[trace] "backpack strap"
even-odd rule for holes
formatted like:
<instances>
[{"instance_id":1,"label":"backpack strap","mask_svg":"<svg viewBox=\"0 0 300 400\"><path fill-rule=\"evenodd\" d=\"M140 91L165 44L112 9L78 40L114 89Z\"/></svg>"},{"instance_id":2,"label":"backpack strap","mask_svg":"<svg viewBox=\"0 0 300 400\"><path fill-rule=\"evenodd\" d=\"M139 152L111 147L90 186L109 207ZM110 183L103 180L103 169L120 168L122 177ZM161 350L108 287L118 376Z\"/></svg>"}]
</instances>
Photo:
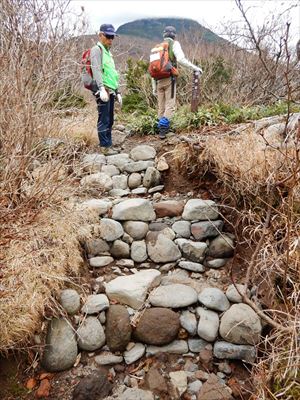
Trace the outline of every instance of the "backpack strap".
<instances>
[{"instance_id":1,"label":"backpack strap","mask_svg":"<svg viewBox=\"0 0 300 400\"><path fill-rule=\"evenodd\" d=\"M170 38L166 38L165 41L166 42L169 44L169 56L170 60L175 67L176 65L176 58L173 51L174 40Z\"/></svg>"},{"instance_id":2,"label":"backpack strap","mask_svg":"<svg viewBox=\"0 0 300 400\"><path fill-rule=\"evenodd\" d=\"M97 41L97 47L99 48L101 57L101 61L102 73L104 72L103 59L103 53L102 46L99 41L98 43Z\"/></svg>"}]
</instances>

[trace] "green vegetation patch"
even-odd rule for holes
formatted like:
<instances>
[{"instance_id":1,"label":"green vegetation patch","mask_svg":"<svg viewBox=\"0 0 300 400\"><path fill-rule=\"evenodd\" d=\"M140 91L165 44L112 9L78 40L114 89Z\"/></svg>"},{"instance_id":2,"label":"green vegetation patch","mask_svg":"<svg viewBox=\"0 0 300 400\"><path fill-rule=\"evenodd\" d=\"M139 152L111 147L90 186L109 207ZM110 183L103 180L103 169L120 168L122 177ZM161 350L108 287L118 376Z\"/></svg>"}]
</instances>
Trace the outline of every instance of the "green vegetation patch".
<instances>
[{"instance_id":1,"label":"green vegetation patch","mask_svg":"<svg viewBox=\"0 0 300 400\"><path fill-rule=\"evenodd\" d=\"M252 120L256 120L267 117L286 114L288 110L288 105L284 102L278 102L271 105L265 106L241 107L224 104L215 104L212 106L201 106L196 113L192 113L189 106L183 106L178 109L171 122L171 128L177 131L190 130L199 128L202 126L213 126L225 124L235 124L248 122ZM144 135L157 133L157 114L155 110L151 108L139 107L135 111L128 115L124 114L124 119L133 133ZM290 112L300 112L300 105L290 105Z\"/></svg>"}]
</instances>

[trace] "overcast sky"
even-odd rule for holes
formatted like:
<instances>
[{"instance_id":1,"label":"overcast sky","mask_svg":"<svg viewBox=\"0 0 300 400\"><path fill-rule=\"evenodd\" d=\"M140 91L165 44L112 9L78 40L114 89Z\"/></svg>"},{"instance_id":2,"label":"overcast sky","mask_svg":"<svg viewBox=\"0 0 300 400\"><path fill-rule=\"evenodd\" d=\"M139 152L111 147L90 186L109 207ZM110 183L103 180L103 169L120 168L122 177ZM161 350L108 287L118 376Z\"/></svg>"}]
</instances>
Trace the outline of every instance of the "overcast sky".
<instances>
[{"instance_id":1,"label":"overcast sky","mask_svg":"<svg viewBox=\"0 0 300 400\"><path fill-rule=\"evenodd\" d=\"M231 21L237 21L241 19L239 12L235 4L234 0L163 0L89 0L72 0L73 7L78 10L83 6L90 23L90 32L93 33L99 30L99 26L103 23L111 23L117 28L124 23L143 18L160 17L177 17L194 19L206 27L211 29L217 33L222 33L222 24ZM249 10L252 23L261 23L267 14L273 13L274 16L279 12L285 10L289 4L297 4L297 8L293 9L288 20L292 23L291 30L294 36L300 38L300 9L299 0L290 1L288 0L244 0L245 5Z\"/></svg>"}]
</instances>

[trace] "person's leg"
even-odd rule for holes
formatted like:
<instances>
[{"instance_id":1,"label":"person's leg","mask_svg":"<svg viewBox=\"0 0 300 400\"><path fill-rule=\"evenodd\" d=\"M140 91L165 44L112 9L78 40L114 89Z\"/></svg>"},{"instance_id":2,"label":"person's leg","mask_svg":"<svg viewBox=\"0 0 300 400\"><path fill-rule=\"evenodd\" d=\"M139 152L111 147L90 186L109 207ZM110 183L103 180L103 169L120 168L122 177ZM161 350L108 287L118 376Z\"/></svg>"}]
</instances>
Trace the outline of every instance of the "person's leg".
<instances>
[{"instance_id":1,"label":"person's leg","mask_svg":"<svg viewBox=\"0 0 300 400\"><path fill-rule=\"evenodd\" d=\"M97 129L100 147L108 147L111 145L110 116L110 101L106 102L104 102L100 100L97 101L98 114Z\"/></svg>"},{"instance_id":2,"label":"person's leg","mask_svg":"<svg viewBox=\"0 0 300 400\"><path fill-rule=\"evenodd\" d=\"M110 94L109 107L109 130L108 128L107 136L108 146L112 146L112 133L111 135L112 128L114 121L114 108L115 96L114 94Z\"/></svg>"},{"instance_id":3,"label":"person's leg","mask_svg":"<svg viewBox=\"0 0 300 400\"><path fill-rule=\"evenodd\" d=\"M159 119L164 116L165 108L165 79L164 79L157 81L157 93L158 111L158 117Z\"/></svg>"},{"instance_id":4,"label":"person's leg","mask_svg":"<svg viewBox=\"0 0 300 400\"><path fill-rule=\"evenodd\" d=\"M172 89L172 80L171 78L167 78L160 81L160 90L163 91L164 95L164 108L159 116L158 126L159 136L161 139L165 139L168 132L169 131L170 123L169 119L172 114L170 111L170 107L172 107L171 101L173 100L172 98L174 95L174 89ZM173 108L175 109L174 105Z\"/></svg>"},{"instance_id":5,"label":"person's leg","mask_svg":"<svg viewBox=\"0 0 300 400\"><path fill-rule=\"evenodd\" d=\"M175 111L176 103L176 80L172 81L171 78L169 84L165 89L165 94L166 98L165 103L165 108L164 117L165 117L170 120L173 116Z\"/></svg>"}]
</instances>

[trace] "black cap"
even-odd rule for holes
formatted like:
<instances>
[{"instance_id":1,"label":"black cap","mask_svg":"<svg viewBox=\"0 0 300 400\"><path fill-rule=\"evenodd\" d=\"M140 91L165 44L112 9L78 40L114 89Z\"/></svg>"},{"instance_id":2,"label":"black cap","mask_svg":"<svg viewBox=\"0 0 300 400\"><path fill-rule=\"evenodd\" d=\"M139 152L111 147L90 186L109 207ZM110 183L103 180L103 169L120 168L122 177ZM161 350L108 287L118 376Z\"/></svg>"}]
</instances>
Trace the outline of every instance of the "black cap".
<instances>
[{"instance_id":1,"label":"black cap","mask_svg":"<svg viewBox=\"0 0 300 400\"><path fill-rule=\"evenodd\" d=\"M103 33L107 35L115 35L117 36L114 26L111 24L102 24L100 27L100 33Z\"/></svg>"},{"instance_id":2,"label":"black cap","mask_svg":"<svg viewBox=\"0 0 300 400\"><path fill-rule=\"evenodd\" d=\"M176 28L172 26L166 26L163 33L163 37L166 38L170 38L174 39L176 35Z\"/></svg>"}]
</instances>

